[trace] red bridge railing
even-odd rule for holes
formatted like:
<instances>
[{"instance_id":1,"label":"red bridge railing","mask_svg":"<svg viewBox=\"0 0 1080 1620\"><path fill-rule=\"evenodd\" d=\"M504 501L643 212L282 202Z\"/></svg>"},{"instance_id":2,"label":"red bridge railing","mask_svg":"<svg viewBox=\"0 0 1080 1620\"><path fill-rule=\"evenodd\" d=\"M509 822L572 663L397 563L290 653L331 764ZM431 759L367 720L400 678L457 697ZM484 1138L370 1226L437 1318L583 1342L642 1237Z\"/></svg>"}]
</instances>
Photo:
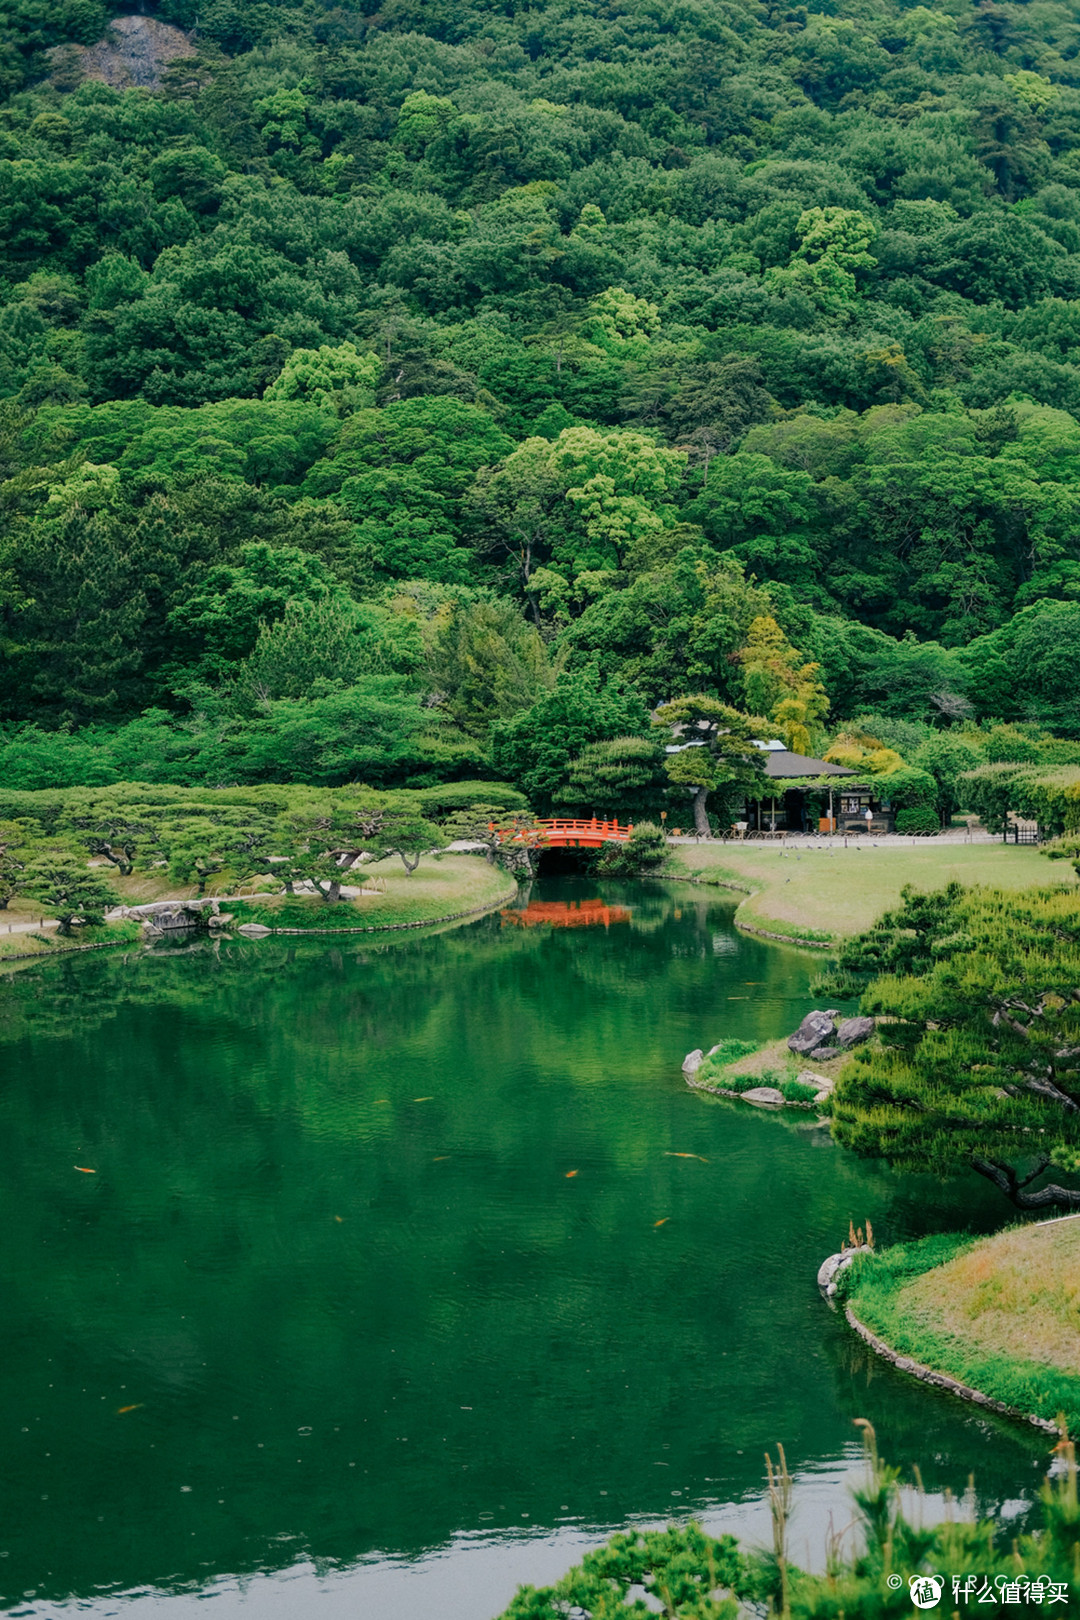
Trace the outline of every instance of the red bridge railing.
<instances>
[{"instance_id":1,"label":"red bridge railing","mask_svg":"<svg viewBox=\"0 0 1080 1620\"><path fill-rule=\"evenodd\" d=\"M620 824L618 820L601 820L595 817L590 819L552 818L539 820L530 827L497 829L492 823L489 830L498 832L504 842L550 847L598 847L603 843L627 841L633 829L632 824Z\"/></svg>"}]
</instances>

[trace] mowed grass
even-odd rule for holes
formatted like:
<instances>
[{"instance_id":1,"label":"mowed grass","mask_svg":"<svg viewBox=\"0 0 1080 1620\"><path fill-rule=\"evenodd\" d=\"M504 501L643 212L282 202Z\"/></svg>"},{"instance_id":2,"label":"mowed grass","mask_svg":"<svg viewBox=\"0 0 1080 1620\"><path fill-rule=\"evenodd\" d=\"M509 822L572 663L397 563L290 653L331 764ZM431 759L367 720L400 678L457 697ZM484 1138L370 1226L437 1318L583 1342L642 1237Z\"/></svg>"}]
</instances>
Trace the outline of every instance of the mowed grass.
<instances>
[{"instance_id":1,"label":"mowed grass","mask_svg":"<svg viewBox=\"0 0 1080 1620\"><path fill-rule=\"evenodd\" d=\"M939 1331L963 1337L976 1352L1047 1362L1080 1376L1080 1218L1076 1217L1001 1233L911 1283L899 1294L898 1308L912 1312Z\"/></svg>"},{"instance_id":2,"label":"mowed grass","mask_svg":"<svg viewBox=\"0 0 1080 1620\"><path fill-rule=\"evenodd\" d=\"M426 922L495 905L512 897L517 886L503 869L488 864L482 857L451 854L424 858L417 870L408 875L397 856L366 864L347 874L353 885L372 891L331 904L315 896L260 896L250 901L230 902L227 908L237 922L256 921L270 927L341 929Z\"/></svg>"},{"instance_id":3,"label":"mowed grass","mask_svg":"<svg viewBox=\"0 0 1080 1620\"><path fill-rule=\"evenodd\" d=\"M353 886L371 891L330 905L314 895L259 894L273 878L255 878L240 887L251 899L228 899L225 907L236 923L257 922L272 928L341 929L432 923L507 903L517 892L516 882L503 870L476 856L450 854L424 857L416 871L408 875L397 856L370 863L346 875ZM38 932L25 926L51 914L39 901L15 900L0 921L0 962L52 955L78 944L137 941L142 938L140 923L116 921L99 928L77 927L69 940L60 938L53 927ZM164 870L124 877L106 874L126 905L133 906L164 899L183 900L197 898L196 887L171 885ZM222 881L207 886L206 896L224 895L232 886ZM15 925L8 934L5 922Z\"/></svg>"},{"instance_id":4,"label":"mowed grass","mask_svg":"<svg viewBox=\"0 0 1080 1620\"><path fill-rule=\"evenodd\" d=\"M738 907L735 922L792 938L804 938L824 943L853 935L871 926L882 913L899 902L901 890L907 883L924 890L939 889L951 881L1017 889L1077 881L1069 863L1049 862L1036 848L928 840L912 845L899 842L861 849L837 840L817 848L787 849L773 843L679 845L677 854L685 866L704 881L725 880L753 891Z\"/></svg>"},{"instance_id":5,"label":"mowed grass","mask_svg":"<svg viewBox=\"0 0 1080 1620\"><path fill-rule=\"evenodd\" d=\"M1080 1216L1020 1227L980 1240L951 1236L930 1237L857 1260L842 1287L856 1317L897 1351L1027 1414L1033 1413L1053 1421L1063 1412L1073 1433L1080 1422Z\"/></svg>"}]
</instances>

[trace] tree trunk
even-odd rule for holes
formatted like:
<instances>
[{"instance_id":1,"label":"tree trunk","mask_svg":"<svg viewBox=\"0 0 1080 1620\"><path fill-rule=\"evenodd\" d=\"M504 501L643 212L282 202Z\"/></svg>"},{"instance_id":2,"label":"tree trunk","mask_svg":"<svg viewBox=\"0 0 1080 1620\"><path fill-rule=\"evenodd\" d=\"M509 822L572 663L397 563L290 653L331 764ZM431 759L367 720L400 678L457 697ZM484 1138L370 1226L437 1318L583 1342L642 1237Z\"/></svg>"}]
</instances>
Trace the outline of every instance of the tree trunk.
<instances>
[{"instance_id":1,"label":"tree trunk","mask_svg":"<svg viewBox=\"0 0 1080 1620\"><path fill-rule=\"evenodd\" d=\"M1057 1206L1080 1209L1080 1189L1068 1189L1056 1184L1051 1184L1034 1192L1027 1192L1026 1187L1047 1168L1048 1161L1043 1161L1035 1172L1021 1180L1011 1166L974 1157L972 1167L999 1188L1018 1209L1033 1209Z\"/></svg>"},{"instance_id":2,"label":"tree trunk","mask_svg":"<svg viewBox=\"0 0 1080 1620\"><path fill-rule=\"evenodd\" d=\"M699 787L694 791L693 804L695 830L698 836L709 838L710 834L710 828L706 810L706 806L709 789L705 787Z\"/></svg>"}]
</instances>

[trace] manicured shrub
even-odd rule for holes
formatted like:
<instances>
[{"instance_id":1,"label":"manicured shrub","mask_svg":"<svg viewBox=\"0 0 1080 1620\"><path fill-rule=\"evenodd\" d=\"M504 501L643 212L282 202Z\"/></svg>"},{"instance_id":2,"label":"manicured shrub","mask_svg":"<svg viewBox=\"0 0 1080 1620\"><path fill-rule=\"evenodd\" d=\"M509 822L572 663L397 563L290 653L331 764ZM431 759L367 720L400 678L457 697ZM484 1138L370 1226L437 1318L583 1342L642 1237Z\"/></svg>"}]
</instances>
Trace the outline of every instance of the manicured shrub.
<instances>
[{"instance_id":1,"label":"manicured shrub","mask_svg":"<svg viewBox=\"0 0 1080 1620\"><path fill-rule=\"evenodd\" d=\"M941 830L936 812L927 806L920 805L902 809L897 813L895 826L897 833L913 835L933 835Z\"/></svg>"}]
</instances>

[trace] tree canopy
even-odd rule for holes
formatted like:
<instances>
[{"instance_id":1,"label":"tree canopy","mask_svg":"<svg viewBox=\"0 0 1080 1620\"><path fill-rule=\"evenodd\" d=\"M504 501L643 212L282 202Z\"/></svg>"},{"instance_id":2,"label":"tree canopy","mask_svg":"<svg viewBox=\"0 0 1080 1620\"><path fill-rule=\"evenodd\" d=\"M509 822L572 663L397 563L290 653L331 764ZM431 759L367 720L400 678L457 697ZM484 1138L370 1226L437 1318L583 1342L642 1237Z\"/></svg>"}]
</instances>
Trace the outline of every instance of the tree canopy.
<instances>
[{"instance_id":1,"label":"tree canopy","mask_svg":"<svg viewBox=\"0 0 1080 1620\"><path fill-rule=\"evenodd\" d=\"M840 967L873 976L862 997L862 1010L878 1018L876 1044L857 1050L838 1082L834 1105L835 1131L841 1143L906 1169L951 1174L969 1168L989 1179L1019 1208L1080 1207L1080 900L1074 887L1006 893L951 885L934 894L905 891L903 904L843 950Z\"/></svg>"},{"instance_id":2,"label":"tree canopy","mask_svg":"<svg viewBox=\"0 0 1080 1620\"><path fill-rule=\"evenodd\" d=\"M948 732L969 723L1035 724L1076 739L1080 592L1080 87L1069 7L1049 0L1034 14L962 0L946 15L885 0L820 14L710 4L662 16L641 3L568 18L553 0L505 16L486 6L322 9L297 0L243 9L149 0L141 15L186 31L186 55L128 90L101 82L94 55L111 8L63 0L51 9L11 7L0 21L0 721L20 781L115 780L117 755L156 778L208 782L290 777L400 787L503 769L515 724L595 668L597 715L566 737L559 770L519 767L546 806L584 747L649 730L640 713L695 692L753 715L800 752L865 712ZM938 756L936 810L947 815L960 774Z\"/></svg>"}]
</instances>

